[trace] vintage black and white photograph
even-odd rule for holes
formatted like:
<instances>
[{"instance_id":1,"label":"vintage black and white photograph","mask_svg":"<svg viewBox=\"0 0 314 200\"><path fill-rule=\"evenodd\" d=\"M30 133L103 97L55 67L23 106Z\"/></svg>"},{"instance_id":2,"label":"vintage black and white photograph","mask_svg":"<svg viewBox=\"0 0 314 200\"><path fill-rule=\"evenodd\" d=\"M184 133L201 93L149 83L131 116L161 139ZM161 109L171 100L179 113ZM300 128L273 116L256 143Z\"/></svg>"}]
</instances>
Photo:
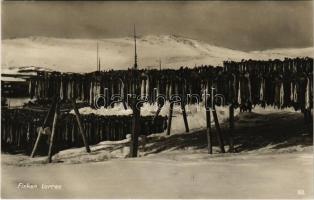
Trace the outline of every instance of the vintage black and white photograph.
<instances>
[{"instance_id":1,"label":"vintage black and white photograph","mask_svg":"<svg viewBox=\"0 0 314 200\"><path fill-rule=\"evenodd\" d=\"M313 154L313 61L314 55L313 32L313 1L307 1L12 1L6 0L1 2L1 199L60 199L255 199L314 199Z\"/></svg>"}]
</instances>

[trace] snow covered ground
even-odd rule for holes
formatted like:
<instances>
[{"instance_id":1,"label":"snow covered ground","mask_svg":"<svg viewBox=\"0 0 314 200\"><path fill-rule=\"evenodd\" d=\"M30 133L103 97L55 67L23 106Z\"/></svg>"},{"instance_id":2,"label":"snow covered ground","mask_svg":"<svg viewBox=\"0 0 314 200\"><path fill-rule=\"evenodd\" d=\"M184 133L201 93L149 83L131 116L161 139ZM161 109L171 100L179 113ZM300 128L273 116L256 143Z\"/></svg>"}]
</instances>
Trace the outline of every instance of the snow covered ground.
<instances>
[{"instance_id":1,"label":"snow covered ground","mask_svg":"<svg viewBox=\"0 0 314 200\"><path fill-rule=\"evenodd\" d=\"M73 165L54 164L52 165L25 167L6 166L2 167L2 198L9 198L133 198L225 198L240 198L244 199L269 198L298 198L313 198L313 154L295 153L291 154L269 155L244 155L214 158L207 155L189 154L180 158L170 154L168 157L142 158ZM38 185L38 189L18 189L18 183ZM42 184L60 185L62 189L41 190Z\"/></svg>"},{"instance_id":2,"label":"snow covered ground","mask_svg":"<svg viewBox=\"0 0 314 200\"><path fill-rule=\"evenodd\" d=\"M69 39L38 37L30 37L26 38L6 39L2 41L2 73L7 72L9 67L33 66L51 68L49 69L65 72L90 72L96 70L96 44L99 43L102 70L107 69L126 69L133 66L133 54L134 56L133 38L110 38L97 40L91 39ZM240 61L242 59L282 59L286 57L309 56L314 57L314 47L304 48L280 49L261 51L246 52L219 47L200 41L173 35L148 35L138 38L138 61L140 68L150 66L159 68L159 59L162 59L162 68L178 68L182 66L194 67L196 65L200 65L209 64L214 66L221 65L223 61L228 60Z\"/></svg>"}]
</instances>

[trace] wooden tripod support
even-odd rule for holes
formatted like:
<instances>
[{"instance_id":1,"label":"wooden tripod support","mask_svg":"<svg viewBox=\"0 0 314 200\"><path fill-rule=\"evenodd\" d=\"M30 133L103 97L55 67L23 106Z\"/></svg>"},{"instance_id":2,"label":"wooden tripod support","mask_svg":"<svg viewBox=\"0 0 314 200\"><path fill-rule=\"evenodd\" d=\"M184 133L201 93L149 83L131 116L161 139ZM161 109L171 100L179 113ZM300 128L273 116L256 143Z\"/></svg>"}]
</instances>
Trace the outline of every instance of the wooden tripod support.
<instances>
[{"instance_id":1,"label":"wooden tripod support","mask_svg":"<svg viewBox=\"0 0 314 200\"><path fill-rule=\"evenodd\" d=\"M217 131L217 139L222 153L225 153L224 145L224 141L222 136L222 132L219 124L217 113L215 107L215 106L213 106L214 108L212 110L213 117L215 125L215 127Z\"/></svg>"},{"instance_id":2,"label":"wooden tripod support","mask_svg":"<svg viewBox=\"0 0 314 200\"><path fill-rule=\"evenodd\" d=\"M174 102L170 102L169 112L169 116L167 130L167 135L170 135L171 131L171 127L172 123L173 112ZM189 132L189 127L188 123L187 116L185 108L185 106L182 101L181 103L181 107L183 119L185 126L186 132Z\"/></svg>"},{"instance_id":3,"label":"wooden tripod support","mask_svg":"<svg viewBox=\"0 0 314 200\"><path fill-rule=\"evenodd\" d=\"M212 113L215 125L215 127L217 131L217 139L222 153L225 153L224 142L222 135L222 132L219 123L217 113L215 109L215 105L214 107L213 105L214 109L208 108L206 110L206 131L208 147L208 153L211 154L212 154L212 137L211 122L211 113ZM229 108L229 131L226 133L228 133L229 145L229 150L230 152L234 152L234 147L232 133L234 129L234 109L232 105Z\"/></svg>"},{"instance_id":4,"label":"wooden tripod support","mask_svg":"<svg viewBox=\"0 0 314 200\"><path fill-rule=\"evenodd\" d=\"M42 127L43 128L47 127L49 118L50 116L54 112L56 105L56 100L53 100L53 102L51 106L48 111L47 115L46 116L43 124ZM40 138L41 140L42 132L40 131L39 130L35 144L32 151L31 155L32 159L34 157L39 144Z\"/></svg>"},{"instance_id":5,"label":"wooden tripod support","mask_svg":"<svg viewBox=\"0 0 314 200\"><path fill-rule=\"evenodd\" d=\"M45 129L48 125L48 121L53 112L54 114L52 128L51 135L49 139L48 161L50 164L52 160L52 155L54 143L54 139L55 137L57 124L60 113L60 103L58 99L54 98L53 102L47 114L42 127L41 128ZM80 114L78 110L74 99L71 103L75 114L81 136L86 149L86 152L90 153L91 151L86 138L82 124ZM39 131L37 137L36 141L31 154L31 157L34 157L36 152L42 135L42 131Z\"/></svg>"}]
</instances>

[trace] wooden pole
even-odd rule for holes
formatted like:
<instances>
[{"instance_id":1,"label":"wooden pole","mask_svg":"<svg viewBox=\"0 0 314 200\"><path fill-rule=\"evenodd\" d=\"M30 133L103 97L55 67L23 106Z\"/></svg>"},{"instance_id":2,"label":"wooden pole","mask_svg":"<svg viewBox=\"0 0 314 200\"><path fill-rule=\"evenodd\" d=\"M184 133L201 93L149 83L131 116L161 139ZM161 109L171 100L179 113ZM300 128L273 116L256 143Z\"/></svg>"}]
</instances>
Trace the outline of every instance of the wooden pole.
<instances>
[{"instance_id":1,"label":"wooden pole","mask_svg":"<svg viewBox=\"0 0 314 200\"><path fill-rule=\"evenodd\" d=\"M156 113L153 119L153 122L155 122L155 121L159 115L160 111L161 113L162 106L160 105L158 105L158 108Z\"/></svg>"},{"instance_id":2,"label":"wooden pole","mask_svg":"<svg viewBox=\"0 0 314 200\"><path fill-rule=\"evenodd\" d=\"M305 109L302 111L301 111L303 114L304 119L303 117L304 120L304 124L307 124L307 114Z\"/></svg>"},{"instance_id":3,"label":"wooden pole","mask_svg":"<svg viewBox=\"0 0 314 200\"><path fill-rule=\"evenodd\" d=\"M123 98L122 102L124 109L127 110L127 106L125 100Z\"/></svg>"},{"instance_id":4,"label":"wooden pole","mask_svg":"<svg viewBox=\"0 0 314 200\"><path fill-rule=\"evenodd\" d=\"M313 126L312 122L313 124L313 119L311 114L311 110L309 109L305 109L303 110L304 118L304 123L306 127L307 127L310 131L312 126Z\"/></svg>"},{"instance_id":5,"label":"wooden pole","mask_svg":"<svg viewBox=\"0 0 314 200\"><path fill-rule=\"evenodd\" d=\"M137 63L137 58L136 39L136 35L135 24L134 26L134 64L132 73L133 73L132 79L133 93L134 95L135 93L135 98L132 99L132 108L133 112L132 123L132 133L131 137L130 156L133 157L137 157L138 145L138 140L140 129L140 108L137 108L138 99L137 98L140 94L139 77L137 69L138 68Z\"/></svg>"},{"instance_id":6,"label":"wooden pole","mask_svg":"<svg viewBox=\"0 0 314 200\"><path fill-rule=\"evenodd\" d=\"M233 139L234 123L234 107L235 106L231 105L229 107L229 133L228 131L229 135L228 134L229 142L229 152L234 152L234 143Z\"/></svg>"},{"instance_id":7,"label":"wooden pole","mask_svg":"<svg viewBox=\"0 0 314 200\"><path fill-rule=\"evenodd\" d=\"M86 152L89 153L91 152L89 145L84 132L84 128L83 128L81 119L80 114L76 105L76 104L75 100L72 100L72 106L74 110L75 114L79 129L79 131L82 137L82 139L86 149Z\"/></svg>"},{"instance_id":8,"label":"wooden pole","mask_svg":"<svg viewBox=\"0 0 314 200\"><path fill-rule=\"evenodd\" d=\"M313 118L312 114L311 109L307 109L308 113L309 123L313 124L311 123L313 123Z\"/></svg>"},{"instance_id":9,"label":"wooden pole","mask_svg":"<svg viewBox=\"0 0 314 200\"><path fill-rule=\"evenodd\" d=\"M52 131L49 144L48 159L48 163L51 163L52 161L52 154L53 148L54 138L56 133L57 123L59 112L59 103L57 103L55 109L54 117L53 122Z\"/></svg>"},{"instance_id":10,"label":"wooden pole","mask_svg":"<svg viewBox=\"0 0 314 200\"><path fill-rule=\"evenodd\" d=\"M49 110L44 120L44 122L42 128L45 128L47 126L49 118L52 113L55 109L56 105L56 100L54 97L51 107L50 106ZM41 138L42 132L40 131L39 130L35 144L32 151L31 155L32 159L34 157L36 152Z\"/></svg>"},{"instance_id":11,"label":"wooden pole","mask_svg":"<svg viewBox=\"0 0 314 200\"><path fill-rule=\"evenodd\" d=\"M167 130L167 135L170 135L171 129L172 117L173 113L173 109L174 103L172 102L170 102L169 115L168 123Z\"/></svg>"},{"instance_id":12,"label":"wooden pole","mask_svg":"<svg viewBox=\"0 0 314 200\"><path fill-rule=\"evenodd\" d=\"M130 156L133 157L137 157L138 149L138 139L140 131L140 107L136 107L139 102L138 97L140 93L140 89L139 78L137 70L136 55L135 56L135 61L133 73L133 84L132 84L134 87L133 93L134 91L135 96L132 100L132 108L133 112L132 123L132 133L131 137Z\"/></svg>"},{"instance_id":13,"label":"wooden pole","mask_svg":"<svg viewBox=\"0 0 314 200\"><path fill-rule=\"evenodd\" d=\"M186 132L189 132L189 128L188 123L187 116L185 108L185 106L181 101L181 106L183 118L185 126Z\"/></svg>"},{"instance_id":14,"label":"wooden pole","mask_svg":"<svg viewBox=\"0 0 314 200\"><path fill-rule=\"evenodd\" d=\"M206 124L207 128L206 131L208 146L208 153L211 154L212 154L212 138L211 123L211 117L210 108L207 108L206 111Z\"/></svg>"},{"instance_id":15,"label":"wooden pole","mask_svg":"<svg viewBox=\"0 0 314 200\"><path fill-rule=\"evenodd\" d=\"M217 132L217 137L222 154L223 153L225 153L224 144L222 136L222 134L219 123L217 114L215 108L214 104L213 107L215 109L212 109L213 118L214 118L215 125Z\"/></svg>"},{"instance_id":16,"label":"wooden pole","mask_svg":"<svg viewBox=\"0 0 314 200\"><path fill-rule=\"evenodd\" d=\"M140 125L140 112L139 108L136 107L136 97L133 101L132 106L133 112L132 123L132 127L131 144L130 151L131 155L129 156L133 157L137 157L138 149L138 141Z\"/></svg>"}]
</instances>

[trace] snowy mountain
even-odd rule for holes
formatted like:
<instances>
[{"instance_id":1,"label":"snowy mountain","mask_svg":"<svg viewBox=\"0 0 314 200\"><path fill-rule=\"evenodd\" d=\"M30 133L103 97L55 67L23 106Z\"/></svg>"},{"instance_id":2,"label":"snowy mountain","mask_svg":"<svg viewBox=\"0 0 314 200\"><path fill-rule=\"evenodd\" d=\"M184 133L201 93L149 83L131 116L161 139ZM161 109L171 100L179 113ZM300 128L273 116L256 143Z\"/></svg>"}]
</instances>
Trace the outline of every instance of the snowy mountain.
<instances>
[{"instance_id":1,"label":"snowy mountain","mask_svg":"<svg viewBox=\"0 0 314 200\"><path fill-rule=\"evenodd\" d=\"M12 67L30 66L43 67L64 72L88 72L96 70L96 44L99 43L100 50L99 50L101 61L101 69L126 69L133 65L134 53L134 45L133 38L121 38L101 39L97 40L93 39L67 39L40 37L28 37L30 38L7 39L2 41L2 70ZM213 65L222 65L222 61L227 60L256 59L272 59L277 58L282 59L285 57L308 56L313 57L314 53L314 47L298 49L279 49L263 51L245 52L216 46L200 41L172 35L150 35L138 38L137 42L138 56L138 63L141 69L148 66L157 68L159 64L159 59L161 59L163 68L178 68L182 66L194 67L196 65L208 64Z\"/></svg>"}]
</instances>

